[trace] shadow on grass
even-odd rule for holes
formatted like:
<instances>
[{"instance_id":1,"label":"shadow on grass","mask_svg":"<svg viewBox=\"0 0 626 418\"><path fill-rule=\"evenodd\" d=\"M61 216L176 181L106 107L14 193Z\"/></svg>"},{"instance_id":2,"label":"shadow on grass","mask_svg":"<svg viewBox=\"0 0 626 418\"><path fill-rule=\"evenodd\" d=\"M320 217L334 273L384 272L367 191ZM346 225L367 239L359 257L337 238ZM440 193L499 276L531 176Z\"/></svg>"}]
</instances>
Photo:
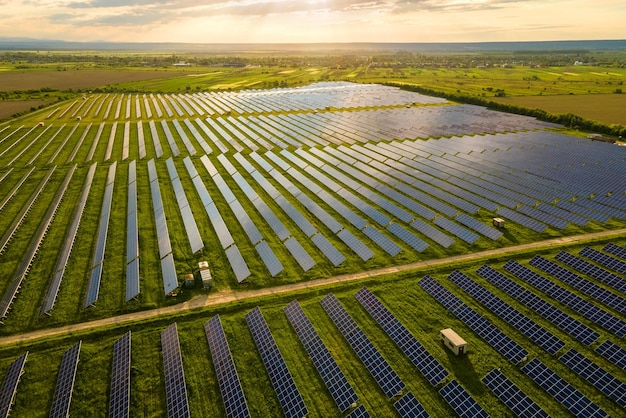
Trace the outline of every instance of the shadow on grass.
<instances>
[{"instance_id":1,"label":"shadow on grass","mask_svg":"<svg viewBox=\"0 0 626 418\"><path fill-rule=\"evenodd\" d=\"M470 352L457 356L442 343L440 344L446 353L452 369L450 374L453 376L471 393L475 395L482 395L484 392L484 386L481 381L481 377L476 373L472 359L472 353Z\"/></svg>"}]
</instances>

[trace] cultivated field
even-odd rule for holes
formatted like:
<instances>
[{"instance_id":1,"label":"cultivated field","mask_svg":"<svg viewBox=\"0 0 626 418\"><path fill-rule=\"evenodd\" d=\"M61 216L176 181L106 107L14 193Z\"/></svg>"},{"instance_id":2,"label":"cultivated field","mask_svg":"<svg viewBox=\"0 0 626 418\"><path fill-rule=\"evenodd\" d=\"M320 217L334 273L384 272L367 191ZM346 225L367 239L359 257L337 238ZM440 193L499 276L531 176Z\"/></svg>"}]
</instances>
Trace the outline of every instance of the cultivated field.
<instances>
[{"instance_id":1,"label":"cultivated field","mask_svg":"<svg viewBox=\"0 0 626 418\"><path fill-rule=\"evenodd\" d=\"M172 82L170 93L88 94L0 126L0 286L3 323L0 333L5 336L173 305L199 295L240 295L248 291L424 261L621 228L626 218L624 148L566 135L555 125L377 85L337 82L268 90L207 92ZM165 416L168 405L160 332L176 321L191 416L226 415L203 324L219 313L251 416L277 416L282 410L246 322L246 314L259 305L311 416L342 416L282 309L297 298L363 405L371 415L395 416L393 401L410 391L433 417L455 414L437 390L454 379L492 416L510 416L510 411L480 380L497 367L552 416L561 416L569 412L521 371L520 366L538 358L609 415L620 415L624 398L613 399L558 360L572 347L611 375L620 376L623 370L594 350L607 338L622 348L626 327L621 282L626 271L614 248L624 248L624 237L603 240L554 248L553 242L539 253L581 279L564 279L541 273L551 285L532 285L503 266L510 258L538 273L532 253L458 263L263 298L251 294L236 302L169 316L0 348L0 371L27 349L31 351L12 411L17 415L45 416L53 403L56 378L63 353L80 340L82 345L70 410L73 416L107 415L114 342L131 329L130 416ZM353 296L366 285L450 374L432 386ZM320 304L332 292L407 386L387 397ZM554 352L480 297L471 296L447 278L457 268L565 344ZM594 337L590 341L552 316L476 272L484 262L560 312ZM504 333L495 341L459 311L459 305L444 307L417 282L427 274ZM438 330L451 326L470 342L468 355L456 358L439 343ZM599 269L583 273L558 258L561 249ZM202 289L196 263L207 259L214 279L211 290ZM515 359L501 349L510 338L527 359ZM588 254L588 250L618 260L610 267ZM183 287L183 275L196 273L194 287ZM497 229L491 222L495 216L506 218L505 228ZM85 302L96 288L95 301ZM555 284L567 291L557 295ZM196 78L222 76L208 73Z\"/></svg>"}]
</instances>

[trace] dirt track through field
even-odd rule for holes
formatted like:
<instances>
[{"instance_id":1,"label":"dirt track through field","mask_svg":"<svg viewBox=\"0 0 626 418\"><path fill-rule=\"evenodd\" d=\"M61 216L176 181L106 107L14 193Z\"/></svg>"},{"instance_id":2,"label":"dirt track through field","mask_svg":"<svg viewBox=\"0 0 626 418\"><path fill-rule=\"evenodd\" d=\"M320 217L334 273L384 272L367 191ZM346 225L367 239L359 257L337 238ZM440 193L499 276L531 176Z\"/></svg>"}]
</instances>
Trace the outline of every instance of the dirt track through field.
<instances>
[{"instance_id":1,"label":"dirt track through field","mask_svg":"<svg viewBox=\"0 0 626 418\"><path fill-rule=\"evenodd\" d=\"M50 337L56 337L72 333L83 332L104 327L128 325L135 322L207 307L213 307L239 301L266 296L279 295L293 292L310 290L335 284L373 278L394 273L413 271L417 273L421 270L443 267L451 263L476 262L481 260L510 255L522 254L539 250L586 243L597 240L615 238L626 234L626 228L617 230L605 231L568 237L562 237L538 242L438 259L421 261L398 266L392 266L379 269L329 277L268 288L241 291L225 290L205 295L198 295L188 301L172 306L137 312L81 323L34 331L0 338L0 346L4 346L19 343L28 343Z\"/></svg>"}]
</instances>

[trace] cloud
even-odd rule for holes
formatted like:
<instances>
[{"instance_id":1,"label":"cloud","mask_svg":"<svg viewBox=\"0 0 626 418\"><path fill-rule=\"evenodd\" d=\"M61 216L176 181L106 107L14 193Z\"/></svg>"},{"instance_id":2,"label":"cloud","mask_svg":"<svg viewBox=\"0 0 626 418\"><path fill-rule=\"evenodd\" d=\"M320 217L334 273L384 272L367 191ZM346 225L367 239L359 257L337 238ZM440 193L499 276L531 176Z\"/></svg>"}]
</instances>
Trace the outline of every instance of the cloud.
<instances>
[{"instance_id":1,"label":"cloud","mask_svg":"<svg viewBox=\"0 0 626 418\"><path fill-rule=\"evenodd\" d=\"M514 3L528 3L535 0L399 0L394 2L393 12L397 14L410 12L433 11L461 12L494 9L500 9L505 8Z\"/></svg>"}]
</instances>

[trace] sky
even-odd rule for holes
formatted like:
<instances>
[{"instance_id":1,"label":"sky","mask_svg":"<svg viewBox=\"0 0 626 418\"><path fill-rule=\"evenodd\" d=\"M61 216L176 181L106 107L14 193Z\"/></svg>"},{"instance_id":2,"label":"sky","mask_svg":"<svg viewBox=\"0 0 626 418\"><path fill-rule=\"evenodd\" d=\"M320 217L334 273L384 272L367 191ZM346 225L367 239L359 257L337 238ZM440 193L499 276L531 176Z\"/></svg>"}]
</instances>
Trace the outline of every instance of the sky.
<instances>
[{"instance_id":1,"label":"sky","mask_svg":"<svg viewBox=\"0 0 626 418\"><path fill-rule=\"evenodd\" d=\"M626 1L622 0L202 0L0 0L0 37L22 37L74 41L231 43L372 42L470 42L616 39L626 39Z\"/></svg>"}]
</instances>

